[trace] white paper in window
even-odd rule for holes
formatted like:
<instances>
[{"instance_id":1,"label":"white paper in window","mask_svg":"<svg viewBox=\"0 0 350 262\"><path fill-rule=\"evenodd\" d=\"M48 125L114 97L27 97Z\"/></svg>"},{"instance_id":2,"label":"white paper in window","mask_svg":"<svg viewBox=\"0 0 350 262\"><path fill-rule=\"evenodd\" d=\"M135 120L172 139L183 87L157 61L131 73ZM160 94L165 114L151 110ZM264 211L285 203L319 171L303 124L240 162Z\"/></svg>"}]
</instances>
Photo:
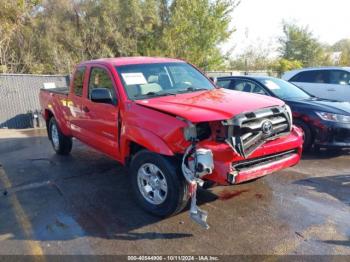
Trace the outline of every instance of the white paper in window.
<instances>
[{"instance_id":1,"label":"white paper in window","mask_svg":"<svg viewBox=\"0 0 350 262\"><path fill-rule=\"evenodd\" d=\"M268 81L265 81L265 85L271 90L280 89L280 87L274 82L270 80L266 80Z\"/></svg>"},{"instance_id":2,"label":"white paper in window","mask_svg":"<svg viewBox=\"0 0 350 262\"><path fill-rule=\"evenodd\" d=\"M147 82L143 74L141 73L123 73L121 74L124 80L127 85L138 85L147 84Z\"/></svg>"},{"instance_id":3,"label":"white paper in window","mask_svg":"<svg viewBox=\"0 0 350 262\"><path fill-rule=\"evenodd\" d=\"M53 82L45 82L47 83L43 83L44 87L44 89L52 89L56 88L56 84Z\"/></svg>"}]
</instances>

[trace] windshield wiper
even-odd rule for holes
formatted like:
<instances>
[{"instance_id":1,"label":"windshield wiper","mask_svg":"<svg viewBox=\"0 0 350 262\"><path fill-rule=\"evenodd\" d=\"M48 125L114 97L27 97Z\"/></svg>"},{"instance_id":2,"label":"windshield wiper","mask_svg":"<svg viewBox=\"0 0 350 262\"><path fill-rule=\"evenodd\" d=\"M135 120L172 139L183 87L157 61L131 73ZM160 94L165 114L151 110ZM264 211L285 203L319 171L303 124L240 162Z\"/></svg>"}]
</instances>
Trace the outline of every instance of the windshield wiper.
<instances>
[{"instance_id":1,"label":"windshield wiper","mask_svg":"<svg viewBox=\"0 0 350 262\"><path fill-rule=\"evenodd\" d=\"M192 92L199 91L210 90L206 88L198 88L191 86L187 88L182 90L180 90L176 93L181 93Z\"/></svg>"},{"instance_id":2,"label":"windshield wiper","mask_svg":"<svg viewBox=\"0 0 350 262\"><path fill-rule=\"evenodd\" d=\"M137 97L150 97L163 96L172 95L176 95L176 93L166 92L156 92L150 91L152 92L149 92L145 94L138 94L134 96Z\"/></svg>"}]
</instances>

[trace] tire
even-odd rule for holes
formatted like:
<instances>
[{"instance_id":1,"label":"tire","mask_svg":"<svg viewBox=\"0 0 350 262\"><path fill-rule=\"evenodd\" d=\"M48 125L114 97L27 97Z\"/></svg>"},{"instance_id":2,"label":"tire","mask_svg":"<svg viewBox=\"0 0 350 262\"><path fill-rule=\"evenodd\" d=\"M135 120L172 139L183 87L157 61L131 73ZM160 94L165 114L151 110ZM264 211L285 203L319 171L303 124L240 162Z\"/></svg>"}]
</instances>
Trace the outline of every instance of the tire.
<instances>
[{"instance_id":1,"label":"tire","mask_svg":"<svg viewBox=\"0 0 350 262\"><path fill-rule=\"evenodd\" d=\"M152 214L161 217L167 217L175 214L181 211L186 205L189 199L188 185L183 176L179 171L179 165L176 164L176 161L146 150L141 150L133 158L130 165L131 171L131 182L134 195L138 203L143 209Z\"/></svg>"},{"instance_id":2,"label":"tire","mask_svg":"<svg viewBox=\"0 0 350 262\"><path fill-rule=\"evenodd\" d=\"M320 153L321 147L318 145L314 145L314 152L316 153Z\"/></svg>"},{"instance_id":3,"label":"tire","mask_svg":"<svg viewBox=\"0 0 350 262\"><path fill-rule=\"evenodd\" d=\"M49 122L49 138L53 147L53 148L57 154L62 155L67 155L71 152L72 146L72 138L64 135L61 131L54 117L52 117Z\"/></svg>"},{"instance_id":4,"label":"tire","mask_svg":"<svg viewBox=\"0 0 350 262\"><path fill-rule=\"evenodd\" d=\"M302 121L298 120L296 120L295 119L294 124L303 130L304 134L304 138L303 149L305 152L310 151L311 148L313 143L313 135L311 131L311 130L307 124Z\"/></svg>"}]
</instances>

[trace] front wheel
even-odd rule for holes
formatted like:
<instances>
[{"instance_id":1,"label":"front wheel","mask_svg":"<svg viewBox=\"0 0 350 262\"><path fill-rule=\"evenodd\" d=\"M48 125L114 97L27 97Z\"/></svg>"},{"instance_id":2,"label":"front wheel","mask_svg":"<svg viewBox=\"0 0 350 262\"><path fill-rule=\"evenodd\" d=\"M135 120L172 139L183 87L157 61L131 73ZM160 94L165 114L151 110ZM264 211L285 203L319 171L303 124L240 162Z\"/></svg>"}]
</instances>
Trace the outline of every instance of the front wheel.
<instances>
[{"instance_id":1,"label":"front wheel","mask_svg":"<svg viewBox=\"0 0 350 262\"><path fill-rule=\"evenodd\" d=\"M301 121L297 120L295 120L294 123L296 126L302 129L304 137L303 148L303 149L305 152L310 151L311 148L314 141L312 133L310 127L305 123Z\"/></svg>"},{"instance_id":2,"label":"front wheel","mask_svg":"<svg viewBox=\"0 0 350 262\"><path fill-rule=\"evenodd\" d=\"M157 216L164 217L170 216L179 212L186 206L189 198L188 189L188 185L181 173L176 171L180 169L176 166L176 162L158 154L150 152L146 150L142 150L135 155L131 163L131 179L133 191L136 199L142 208L151 213Z\"/></svg>"},{"instance_id":3,"label":"front wheel","mask_svg":"<svg viewBox=\"0 0 350 262\"><path fill-rule=\"evenodd\" d=\"M49 130L48 135L49 133L49 138L56 153L62 155L67 155L71 152L72 146L72 138L64 135L60 130L54 117L53 116L50 120L49 125Z\"/></svg>"}]
</instances>

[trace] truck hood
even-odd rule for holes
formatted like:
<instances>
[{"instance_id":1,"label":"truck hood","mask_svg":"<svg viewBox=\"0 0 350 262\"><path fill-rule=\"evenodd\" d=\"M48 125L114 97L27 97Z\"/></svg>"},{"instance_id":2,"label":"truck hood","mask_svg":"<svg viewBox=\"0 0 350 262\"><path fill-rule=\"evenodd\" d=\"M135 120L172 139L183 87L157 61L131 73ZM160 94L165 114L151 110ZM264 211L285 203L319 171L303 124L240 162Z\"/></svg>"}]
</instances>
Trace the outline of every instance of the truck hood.
<instances>
[{"instance_id":1,"label":"truck hood","mask_svg":"<svg viewBox=\"0 0 350 262\"><path fill-rule=\"evenodd\" d=\"M199 122L224 120L229 119L236 115L246 112L249 112L268 107L276 106L280 106L284 104L284 102L278 99L267 96L236 91L220 88L210 90L208 91L200 91L182 94L172 95L141 100L134 101L139 105L140 105L170 114L184 118L194 123Z\"/></svg>"}]
</instances>

